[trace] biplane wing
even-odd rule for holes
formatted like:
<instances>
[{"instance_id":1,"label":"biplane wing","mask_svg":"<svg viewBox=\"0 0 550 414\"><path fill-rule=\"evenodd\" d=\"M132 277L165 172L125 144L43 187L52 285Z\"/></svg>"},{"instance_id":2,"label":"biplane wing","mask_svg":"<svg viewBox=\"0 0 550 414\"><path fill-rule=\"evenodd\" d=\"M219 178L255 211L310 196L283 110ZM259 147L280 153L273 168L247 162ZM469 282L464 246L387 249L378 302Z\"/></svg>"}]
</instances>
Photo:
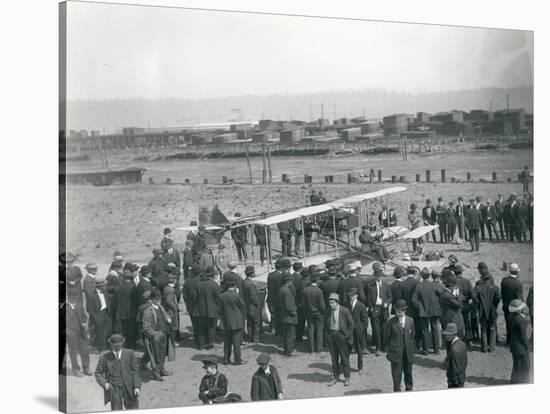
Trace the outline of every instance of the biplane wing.
<instances>
[{"instance_id":1,"label":"biplane wing","mask_svg":"<svg viewBox=\"0 0 550 414\"><path fill-rule=\"evenodd\" d=\"M440 226L436 224L436 225L423 226L415 229L406 234L401 237L404 239L410 240L413 239L417 239L421 237L438 228Z\"/></svg>"},{"instance_id":2,"label":"biplane wing","mask_svg":"<svg viewBox=\"0 0 550 414\"><path fill-rule=\"evenodd\" d=\"M337 200L323 204L301 208L291 211L279 214L263 219L252 222L252 224L268 225L272 225L297 219L302 217L314 215L337 209L338 210L349 208L351 205L372 199L408 190L406 187L393 187L373 192L361 194Z\"/></svg>"},{"instance_id":3,"label":"biplane wing","mask_svg":"<svg viewBox=\"0 0 550 414\"><path fill-rule=\"evenodd\" d=\"M401 237L405 235L409 232L409 228L402 226L393 226L386 228L382 228L378 231L373 232L369 233L373 236L380 232L382 233L382 240L385 240L390 239L396 237Z\"/></svg>"}]
</instances>

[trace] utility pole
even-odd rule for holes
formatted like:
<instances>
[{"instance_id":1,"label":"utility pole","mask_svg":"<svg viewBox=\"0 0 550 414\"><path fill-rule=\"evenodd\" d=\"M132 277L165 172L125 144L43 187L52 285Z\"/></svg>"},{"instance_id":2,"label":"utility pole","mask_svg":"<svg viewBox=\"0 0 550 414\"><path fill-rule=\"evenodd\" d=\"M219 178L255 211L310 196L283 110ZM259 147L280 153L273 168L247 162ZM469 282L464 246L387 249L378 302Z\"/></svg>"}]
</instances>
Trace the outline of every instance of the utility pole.
<instances>
[{"instance_id":1,"label":"utility pole","mask_svg":"<svg viewBox=\"0 0 550 414\"><path fill-rule=\"evenodd\" d=\"M321 130L323 130L324 126L324 103L321 103Z\"/></svg>"},{"instance_id":2,"label":"utility pole","mask_svg":"<svg viewBox=\"0 0 550 414\"><path fill-rule=\"evenodd\" d=\"M510 94L506 93L506 97L507 109L507 114L509 111L509 95Z\"/></svg>"}]
</instances>

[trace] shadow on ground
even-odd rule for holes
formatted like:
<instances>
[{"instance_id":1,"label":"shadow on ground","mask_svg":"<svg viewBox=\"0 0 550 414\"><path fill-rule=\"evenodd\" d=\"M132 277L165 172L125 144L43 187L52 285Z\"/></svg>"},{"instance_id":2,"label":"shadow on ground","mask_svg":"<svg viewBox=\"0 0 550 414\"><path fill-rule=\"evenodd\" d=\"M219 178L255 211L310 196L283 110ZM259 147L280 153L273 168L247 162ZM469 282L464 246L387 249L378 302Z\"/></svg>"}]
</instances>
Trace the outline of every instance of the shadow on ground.
<instances>
[{"instance_id":1,"label":"shadow on ground","mask_svg":"<svg viewBox=\"0 0 550 414\"><path fill-rule=\"evenodd\" d=\"M57 411L58 409L58 397L56 396L35 396L35 400L36 400L44 405Z\"/></svg>"},{"instance_id":2,"label":"shadow on ground","mask_svg":"<svg viewBox=\"0 0 550 414\"><path fill-rule=\"evenodd\" d=\"M348 396L357 395L376 394L384 392L380 389L369 389L367 390L353 390L345 392L344 391L344 395Z\"/></svg>"},{"instance_id":3,"label":"shadow on ground","mask_svg":"<svg viewBox=\"0 0 550 414\"><path fill-rule=\"evenodd\" d=\"M328 383L332 377L331 375L319 373L298 373L296 374L289 374L287 378L290 379L295 379L307 382L319 383L323 383L324 382Z\"/></svg>"},{"instance_id":4,"label":"shadow on ground","mask_svg":"<svg viewBox=\"0 0 550 414\"><path fill-rule=\"evenodd\" d=\"M492 377L469 376L466 379L467 384L468 383L473 383L481 385L505 385L510 384L510 381L505 379L496 379Z\"/></svg>"}]
</instances>

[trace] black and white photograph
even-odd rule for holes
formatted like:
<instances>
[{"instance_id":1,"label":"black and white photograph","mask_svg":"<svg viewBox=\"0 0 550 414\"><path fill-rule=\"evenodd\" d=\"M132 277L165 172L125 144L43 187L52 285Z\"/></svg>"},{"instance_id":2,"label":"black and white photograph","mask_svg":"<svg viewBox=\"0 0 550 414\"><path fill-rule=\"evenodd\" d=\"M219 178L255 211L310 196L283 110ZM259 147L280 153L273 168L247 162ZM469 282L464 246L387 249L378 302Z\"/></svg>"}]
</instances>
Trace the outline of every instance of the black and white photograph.
<instances>
[{"instance_id":1,"label":"black and white photograph","mask_svg":"<svg viewBox=\"0 0 550 414\"><path fill-rule=\"evenodd\" d=\"M444 390L455 403L463 398L452 389L534 384L534 30L415 23L335 17L75 1L59 2L59 410L70 413L162 408Z\"/></svg>"}]
</instances>

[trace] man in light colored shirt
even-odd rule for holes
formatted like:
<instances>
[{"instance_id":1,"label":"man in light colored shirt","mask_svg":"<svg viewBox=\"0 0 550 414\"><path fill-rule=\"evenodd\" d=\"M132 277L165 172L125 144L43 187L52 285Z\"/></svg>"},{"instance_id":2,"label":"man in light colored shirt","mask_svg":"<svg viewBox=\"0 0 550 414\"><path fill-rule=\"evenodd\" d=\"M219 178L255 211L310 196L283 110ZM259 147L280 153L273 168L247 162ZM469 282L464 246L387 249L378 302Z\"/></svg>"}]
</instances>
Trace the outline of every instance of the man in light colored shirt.
<instances>
[{"instance_id":1,"label":"man in light colored shirt","mask_svg":"<svg viewBox=\"0 0 550 414\"><path fill-rule=\"evenodd\" d=\"M329 312L328 331L327 339L332 360L333 376L332 380L327 384L330 386L334 385L341 380L340 375L340 367L343 367L344 377L344 386L350 386L350 380L349 344L351 346L353 339L353 334L354 324L350 311L346 308L339 305L340 299L338 293L331 293L328 298L331 311Z\"/></svg>"}]
</instances>

